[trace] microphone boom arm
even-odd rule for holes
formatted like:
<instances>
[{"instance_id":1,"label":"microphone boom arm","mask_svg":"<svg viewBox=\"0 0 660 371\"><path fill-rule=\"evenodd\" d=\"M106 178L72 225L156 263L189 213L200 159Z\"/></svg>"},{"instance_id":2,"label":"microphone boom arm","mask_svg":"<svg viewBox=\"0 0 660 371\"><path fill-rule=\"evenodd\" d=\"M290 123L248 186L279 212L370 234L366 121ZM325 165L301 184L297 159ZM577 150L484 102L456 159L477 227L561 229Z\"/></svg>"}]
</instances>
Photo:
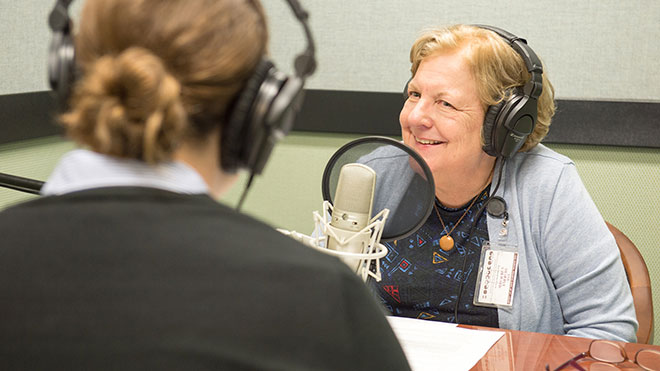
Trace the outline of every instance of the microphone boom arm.
<instances>
[{"instance_id":1,"label":"microphone boom arm","mask_svg":"<svg viewBox=\"0 0 660 371\"><path fill-rule=\"evenodd\" d=\"M0 173L0 186L3 187L32 194L39 195L44 182L42 181L26 178L3 173Z\"/></svg>"}]
</instances>

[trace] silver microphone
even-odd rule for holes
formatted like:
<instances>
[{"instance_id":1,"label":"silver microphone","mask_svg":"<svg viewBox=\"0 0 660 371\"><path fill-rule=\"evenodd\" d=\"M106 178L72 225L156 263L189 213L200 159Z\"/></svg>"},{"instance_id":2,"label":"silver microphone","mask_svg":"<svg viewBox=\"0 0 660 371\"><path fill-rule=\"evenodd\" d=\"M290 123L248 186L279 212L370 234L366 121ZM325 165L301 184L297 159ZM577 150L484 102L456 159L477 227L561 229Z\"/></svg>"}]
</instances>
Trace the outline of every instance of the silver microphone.
<instances>
[{"instance_id":1,"label":"silver microphone","mask_svg":"<svg viewBox=\"0 0 660 371\"><path fill-rule=\"evenodd\" d=\"M288 236L324 253L337 257L346 264L365 281L370 277L380 282L381 276L379 259L387 255L388 249L379 242L382 235L382 230L390 211L386 207L371 218L376 181L376 172L371 168L365 165L356 163L345 164L341 169L334 198L334 206L327 200L323 201L322 215L318 212L313 212L316 227L314 235L310 236L294 231L283 229L277 229ZM370 270L373 261L375 268Z\"/></svg>"},{"instance_id":2,"label":"silver microphone","mask_svg":"<svg viewBox=\"0 0 660 371\"><path fill-rule=\"evenodd\" d=\"M328 226L334 233L330 233L327 238L327 249L356 254L364 254L369 246L371 230L366 228L371 217L376 179L376 172L368 166L356 163L348 163L341 168L336 190L331 220ZM352 270L357 271L363 259L340 257Z\"/></svg>"}]
</instances>

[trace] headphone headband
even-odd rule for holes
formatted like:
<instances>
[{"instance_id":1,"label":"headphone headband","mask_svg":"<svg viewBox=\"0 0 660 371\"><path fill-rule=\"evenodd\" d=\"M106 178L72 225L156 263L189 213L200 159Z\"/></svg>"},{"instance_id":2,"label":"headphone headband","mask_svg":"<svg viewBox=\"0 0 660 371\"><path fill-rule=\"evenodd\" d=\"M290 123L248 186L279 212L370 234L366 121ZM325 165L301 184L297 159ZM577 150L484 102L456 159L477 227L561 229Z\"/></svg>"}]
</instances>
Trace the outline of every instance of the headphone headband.
<instances>
[{"instance_id":1,"label":"headphone headband","mask_svg":"<svg viewBox=\"0 0 660 371\"><path fill-rule=\"evenodd\" d=\"M543 89L543 84L542 80L543 68L539 57L528 45L526 40L497 27L476 24L472 26L492 31L503 38L522 59L531 77L520 89L516 89L510 97L498 104L489 107L485 115L482 133L484 138L483 151L492 156L508 158L512 156L523 146L529 135L533 133L537 121L538 101Z\"/></svg>"},{"instance_id":2,"label":"headphone headband","mask_svg":"<svg viewBox=\"0 0 660 371\"><path fill-rule=\"evenodd\" d=\"M295 57L294 66L296 73L296 75L304 79L313 73L316 69L315 46L311 30L307 21L309 17L309 13L303 8L297 0L286 0L295 16L301 24L303 28L307 42L305 51L297 56Z\"/></svg>"},{"instance_id":3,"label":"headphone headband","mask_svg":"<svg viewBox=\"0 0 660 371\"><path fill-rule=\"evenodd\" d=\"M54 7L49 15L49 25L52 31L57 32L57 31L61 32L69 29L71 22L70 18L68 14L68 8L72 0L58 0Z\"/></svg>"},{"instance_id":4,"label":"headphone headband","mask_svg":"<svg viewBox=\"0 0 660 371\"><path fill-rule=\"evenodd\" d=\"M315 45L311 30L307 21L309 17L309 13L301 6L298 0L285 0L295 16L302 26L305 34L306 42L306 47L304 51L295 57L294 67L296 75L304 80L316 71ZM70 37L72 32L71 27L72 21L68 13L69 6L74 0L57 0L49 15L48 22L51 30L55 33L63 33Z\"/></svg>"},{"instance_id":5,"label":"headphone headband","mask_svg":"<svg viewBox=\"0 0 660 371\"><path fill-rule=\"evenodd\" d=\"M488 25L475 24L473 26L494 32L507 41L508 43L521 57L526 66L527 70L530 74L530 79L523 88L525 94L537 100L542 91L542 78L543 68L540 59L534 51L528 45L526 39L514 35L502 29Z\"/></svg>"}]
</instances>

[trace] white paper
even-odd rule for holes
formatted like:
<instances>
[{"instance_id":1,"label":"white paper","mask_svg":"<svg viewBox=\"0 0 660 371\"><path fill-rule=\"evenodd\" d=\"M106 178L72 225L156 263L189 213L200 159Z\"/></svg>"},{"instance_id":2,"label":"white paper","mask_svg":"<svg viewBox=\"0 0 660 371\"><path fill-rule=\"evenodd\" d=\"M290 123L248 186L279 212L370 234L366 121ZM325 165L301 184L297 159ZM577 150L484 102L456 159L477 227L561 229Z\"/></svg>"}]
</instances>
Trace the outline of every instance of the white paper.
<instances>
[{"instance_id":1,"label":"white paper","mask_svg":"<svg viewBox=\"0 0 660 371\"><path fill-rule=\"evenodd\" d=\"M439 370L448 371L466 371L473 367L505 333L500 331L489 331L460 328L455 324L408 318L387 316L389 322L396 336L400 343L413 371Z\"/></svg>"}]
</instances>

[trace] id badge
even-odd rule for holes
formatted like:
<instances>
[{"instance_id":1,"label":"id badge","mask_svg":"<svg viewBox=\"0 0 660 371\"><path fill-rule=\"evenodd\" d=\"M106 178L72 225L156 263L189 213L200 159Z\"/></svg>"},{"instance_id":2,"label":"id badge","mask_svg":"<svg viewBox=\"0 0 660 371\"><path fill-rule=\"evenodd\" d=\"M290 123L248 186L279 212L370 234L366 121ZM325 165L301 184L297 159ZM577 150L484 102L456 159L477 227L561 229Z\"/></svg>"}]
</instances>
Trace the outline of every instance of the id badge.
<instances>
[{"instance_id":1,"label":"id badge","mask_svg":"<svg viewBox=\"0 0 660 371\"><path fill-rule=\"evenodd\" d=\"M478 306L495 307L503 306L508 307L512 306L518 267L518 259L519 255L516 247L500 246L491 246L490 242L485 242L482 248L473 304Z\"/></svg>"}]
</instances>

